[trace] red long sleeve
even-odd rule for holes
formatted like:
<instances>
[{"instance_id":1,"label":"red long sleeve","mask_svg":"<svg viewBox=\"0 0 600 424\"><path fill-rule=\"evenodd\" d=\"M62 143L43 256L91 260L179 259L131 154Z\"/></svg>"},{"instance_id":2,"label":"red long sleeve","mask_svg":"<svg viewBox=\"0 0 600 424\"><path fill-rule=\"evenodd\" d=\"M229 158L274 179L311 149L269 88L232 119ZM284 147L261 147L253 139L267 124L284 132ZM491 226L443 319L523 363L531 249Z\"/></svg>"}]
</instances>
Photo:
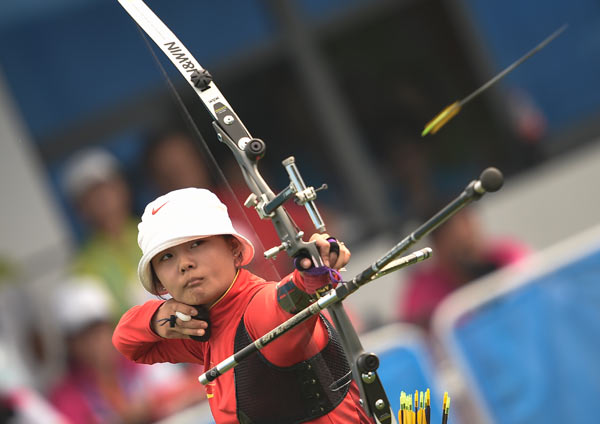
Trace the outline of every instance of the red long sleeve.
<instances>
[{"instance_id":1,"label":"red long sleeve","mask_svg":"<svg viewBox=\"0 0 600 424\"><path fill-rule=\"evenodd\" d=\"M198 343L187 339L165 339L154 333L150 327L152 316L164 301L160 300L151 300L139 306L135 306L123 315L113 335L113 343L118 350L128 358L136 362L150 364L160 362L184 362L203 363L203 356ZM219 324L224 318L228 327L234 322L226 318L232 312L228 307L237 303L233 298L237 299L241 295L248 303L245 310L235 309L243 313L246 327L251 337L257 339L288 319L293 316L280 307L277 301L277 286L273 283L262 282L259 287L255 288L253 296L246 296L242 287L238 287L211 308L211 319L219 331L223 331L225 326ZM323 323L315 316L290 331L264 348L262 352L269 361L278 366L288 366L313 356L325 346L328 340L328 333ZM304 288L301 274L296 271L282 281L287 282L291 277L299 288Z\"/></svg>"},{"instance_id":2,"label":"red long sleeve","mask_svg":"<svg viewBox=\"0 0 600 424\"><path fill-rule=\"evenodd\" d=\"M164 301L160 300L150 300L142 305L133 307L123 315L113 334L113 343L117 350L130 360L140 363L150 364L164 362L179 363L183 362L202 363L202 357L197 350L193 348L193 341L182 339L165 339L154 333L150 326L151 318Z\"/></svg>"}]
</instances>

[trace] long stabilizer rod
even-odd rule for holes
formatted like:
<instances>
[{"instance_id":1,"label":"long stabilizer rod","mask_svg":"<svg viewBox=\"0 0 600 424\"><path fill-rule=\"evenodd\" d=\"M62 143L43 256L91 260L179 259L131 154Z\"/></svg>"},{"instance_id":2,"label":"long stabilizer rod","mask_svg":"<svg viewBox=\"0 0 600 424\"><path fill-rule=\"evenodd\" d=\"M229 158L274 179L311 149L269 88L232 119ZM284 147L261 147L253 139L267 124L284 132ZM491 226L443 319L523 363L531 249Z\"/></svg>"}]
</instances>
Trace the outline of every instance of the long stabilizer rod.
<instances>
[{"instance_id":1,"label":"long stabilizer rod","mask_svg":"<svg viewBox=\"0 0 600 424\"><path fill-rule=\"evenodd\" d=\"M236 366L243 360L261 349L290 330L326 308L344 299L363 285L383 275L396 270L429 258L432 252L430 248L424 248L397 260L399 255L471 202L480 198L487 192L493 192L499 190L503 183L503 175L497 168L488 168L482 172L479 180L472 181L461 194L436 214L399 243L372 265L356 276L350 282L343 282L315 302L272 330L207 371L199 377L199 381L205 385Z\"/></svg>"}]
</instances>

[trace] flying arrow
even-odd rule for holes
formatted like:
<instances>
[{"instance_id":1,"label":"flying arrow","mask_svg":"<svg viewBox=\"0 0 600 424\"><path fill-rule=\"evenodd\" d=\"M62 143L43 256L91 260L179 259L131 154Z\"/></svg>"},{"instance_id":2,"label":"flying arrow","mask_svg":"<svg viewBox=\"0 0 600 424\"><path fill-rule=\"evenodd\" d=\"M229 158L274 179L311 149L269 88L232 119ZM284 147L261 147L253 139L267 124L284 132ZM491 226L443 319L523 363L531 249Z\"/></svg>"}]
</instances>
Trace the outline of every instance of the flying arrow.
<instances>
[{"instance_id":1,"label":"flying arrow","mask_svg":"<svg viewBox=\"0 0 600 424\"><path fill-rule=\"evenodd\" d=\"M444 109L430 121L427 124L422 132L421 136L437 133L443 126L459 113L462 107L494 84L536 53L559 35L569 26L565 24L558 29L535 47L491 79L462 100L456 101L448 106Z\"/></svg>"}]
</instances>

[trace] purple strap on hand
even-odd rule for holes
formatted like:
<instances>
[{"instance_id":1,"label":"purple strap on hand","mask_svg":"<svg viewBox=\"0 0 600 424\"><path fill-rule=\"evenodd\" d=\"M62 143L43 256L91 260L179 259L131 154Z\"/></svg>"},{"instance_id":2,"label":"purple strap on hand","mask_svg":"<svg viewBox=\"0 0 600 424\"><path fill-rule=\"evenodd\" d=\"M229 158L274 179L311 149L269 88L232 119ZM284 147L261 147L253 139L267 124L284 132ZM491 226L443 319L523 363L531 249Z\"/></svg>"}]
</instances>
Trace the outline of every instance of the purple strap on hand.
<instances>
[{"instance_id":1,"label":"purple strap on hand","mask_svg":"<svg viewBox=\"0 0 600 424\"><path fill-rule=\"evenodd\" d=\"M342 279L340 273L336 270L332 268L325 266L316 267L312 267L308 269L304 269L300 267L300 260L305 259L302 257L298 257L294 259L294 264L296 268L301 271L306 275L311 276L320 276L328 273L330 281L334 286L338 284ZM330 236L327 240L331 246L331 251L339 255L339 245L336 238Z\"/></svg>"},{"instance_id":2,"label":"purple strap on hand","mask_svg":"<svg viewBox=\"0 0 600 424\"><path fill-rule=\"evenodd\" d=\"M341 274L337 270L330 268L326 266L319 267L314 267L302 272L311 276L320 276L325 274L329 274L330 281L336 286L342 279Z\"/></svg>"}]
</instances>

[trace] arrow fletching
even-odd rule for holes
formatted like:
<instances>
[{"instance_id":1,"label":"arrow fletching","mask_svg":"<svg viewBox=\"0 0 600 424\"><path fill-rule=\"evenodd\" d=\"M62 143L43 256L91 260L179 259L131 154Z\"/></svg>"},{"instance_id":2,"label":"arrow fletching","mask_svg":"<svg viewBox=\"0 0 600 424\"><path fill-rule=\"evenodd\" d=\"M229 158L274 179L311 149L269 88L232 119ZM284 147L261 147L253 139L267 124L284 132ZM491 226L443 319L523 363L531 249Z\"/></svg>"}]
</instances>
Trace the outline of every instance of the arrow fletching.
<instances>
[{"instance_id":1,"label":"arrow fletching","mask_svg":"<svg viewBox=\"0 0 600 424\"><path fill-rule=\"evenodd\" d=\"M460 101L457 101L448 106L437 115L430 121L426 125L421 135L424 136L430 133L435 134L440 129L451 119L458 114L461 109Z\"/></svg>"}]
</instances>

